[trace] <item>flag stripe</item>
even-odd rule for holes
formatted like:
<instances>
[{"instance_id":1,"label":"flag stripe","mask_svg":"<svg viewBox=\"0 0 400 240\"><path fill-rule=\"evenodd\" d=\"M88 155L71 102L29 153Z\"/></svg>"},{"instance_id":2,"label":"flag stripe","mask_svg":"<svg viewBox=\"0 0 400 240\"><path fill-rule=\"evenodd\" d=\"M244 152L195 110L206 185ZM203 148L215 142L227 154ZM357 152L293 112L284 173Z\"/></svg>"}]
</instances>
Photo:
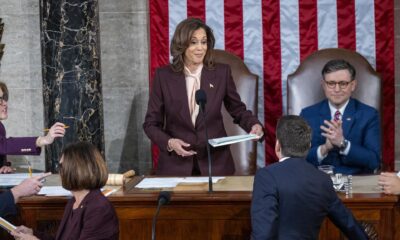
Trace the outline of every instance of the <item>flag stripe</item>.
<instances>
[{"instance_id":1,"label":"flag stripe","mask_svg":"<svg viewBox=\"0 0 400 240\"><path fill-rule=\"evenodd\" d=\"M355 32L355 7L354 0L348 0L346 1L337 1L337 10L338 32L338 44L339 48L343 48L350 49L354 51L356 50L355 37L356 37Z\"/></svg>"},{"instance_id":2,"label":"flag stripe","mask_svg":"<svg viewBox=\"0 0 400 240\"><path fill-rule=\"evenodd\" d=\"M315 0L310 0L308 1L299 1L299 15L300 37L300 59L302 60L312 53L318 50L318 38L317 30L318 26L317 1Z\"/></svg>"},{"instance_id":3,"label":"flag stripe","mask_svg":"<svg viewBox=\"0 0 400 240\"><path fill-rule=\"evenodd\" d=\"M243 5L241 0L225 0L224 4L225 8L224 7L225 30L225 50L233 53L243 59L244 55L243 50L243 8L242 10Z\"/></svg>"},{"instance_id":4,"label":"flag stripe","mask_svg":"<svg viewBox=\"0 0 400 240\"><path fill-rule=\"evenodd\" d=\"M337 9L336 0L317 0L318 24L318 49L331 48L338 48L337 25Z\"/></svg>"},{"instance_id":5,"label":"flag stripe","mask_svg":"<svg viewBox=\"0 0 400 240\"><path fill-rule=\"evenodd\" d=\"M263 32L261 18L262 20L261 1L263 0L243 0L243 15L244 49L244 61L249 68L251 72L259 76L258 83L258 104L257 108L258 114L257 113L259 121L264 121L264 107L263 84L263 58L262 54L263 50L262 40ZM263 144L257 144L257 166L265 166L264 153L265 146L263 141Z\"/></svg>"},{"instance_id":6,"label":"flag stripe","mask_svg":"<svg viewBox=\"0 0 400 240\"><path fill-rule=\"evenodd\" d=\"M281 59L281 95L286 97L287 91L287 76L291 73L295 71L300 62L300 28L298 18L299 20L299 6L298 1L282 1L280 7L280 25ZM287 98L283 96L282 101L282 112L286 114L287 106Z\"/></svg>"},{"instance_id":7,"label":"flag stripe","mask_svg":"<svg viewBox=\"0 0 400 240\"><path fill-rule=\"evenodd\" d=\"M178 0L169 0L168 8L166 9L169 9L169 18L165 19L165 21L169 23L169 30L168 28L169 36L168 40L169 39L168 43L170 43L177 25L178 25L178 23L187 18L187 3L186 1Z\"/></svg>"},{"instance_id":8,"label":"flag stripe","mask_svg":"<svg viewBox=\"0 0 400 240\"><path fill-rule=\"evenodd\" d=\"M384 170L394 170L394 132L395 127L394 120L395 107L394 103L395 99L394 84L394 9L394 4L393 0L380 0L375 2L375 16L376 38L376 59L377 71L380 73L383 80L383 113L382 122L384 137L383 136L382 150L383 160L388 169ZM390 11L387 9L393 9Z\"/></svg>"},{"instance_id":9,"label":"flag stripe","mask_svg":"<svg viewBox=\"0 0 400 240\"><path fill-rule=\"evenodd\" d=\"M356 46L357 52L364 56L375 69L376 67L376 57L375 52L376 54L375 41L375 30L374 7L374 0L355 0L356 12L355 17L356 15Z\"/></svg>"},{"instance_id":10,"label":"flag stripe","mask_svg":"<svg viewBox=\"0 0 400 240\"><path fill-rule=\"evenodd\" d=\"M168 12L169 7L168 0L158 0L156 5L154 1L150 1L150 19L149 17L150 25L150 65L150 90L152 85L152 80L154 76L155 69L160 66L168 64L169 54L169 41L165 41L168 39L169 33L168 21L169 17ZM159 151L158 147L153 143L151 147L152 149L153 167L156 168L158 162Z\"/></svg>"},{"instance_id":11,"label":"flag stripe","mask_svg":"<svg viewBox=\"0 0 400 240\"><path fill-rule=\"evenodd\" d=\"M213 33L216 41L215 46L216 49L225 49L225 43L224 38L225 40L224 14L220 14L224 12L224 0L206 0L206 23L213 29Z\"/></svg>"},{"instance_id":12,"label":"flag stripe","mask_svg":"<svg viewBox=\"0 0 400 240\"><path fill-rule=\"evenodd\" d=\"M205 0L187 0L187 17L190 17L199 18L203 21L207 20L206 19L205 14L206 14L205 9Z\"/></svg>"},{"instance_id":13,"label":"flag stripe","mask_svg":"<svg viewBox=\"0 0 400 240\"><path fill-rule=\"evenodd\" d=\"M265 116L265 128L266 132L265 137L265 157L266 163L274 163L277 159L274 152L275 140L275 129L277 120L282 114L281 73L281 56L280 25L280 11L279 2L274 0L264 0L262 3L262 15L263 33L264 81L264 100L265 104L264 108Z\"/></svg>"}]
</instances>

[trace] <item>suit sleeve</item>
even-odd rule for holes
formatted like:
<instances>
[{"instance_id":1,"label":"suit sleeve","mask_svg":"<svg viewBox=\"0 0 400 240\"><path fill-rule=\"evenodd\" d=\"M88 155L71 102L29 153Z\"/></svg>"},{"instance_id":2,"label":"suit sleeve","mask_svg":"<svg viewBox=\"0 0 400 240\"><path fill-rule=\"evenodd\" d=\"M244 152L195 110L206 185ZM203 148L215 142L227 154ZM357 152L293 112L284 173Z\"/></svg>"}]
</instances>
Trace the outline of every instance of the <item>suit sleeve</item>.
<instances>
[{"instance_id":1,"label":"suit sleeve","mask_svg":"<svg viewBox=\"0 0 400 240\"><path fill-rule=\"evenodd\" d=\"M304 113L302 109L300 116L306 120L309 124L312 129L312 135L313 133L312 142L312 146L309 151L306 160L307 158L307 161L315 166L319 166L318 155L317 157L317 152L319 145L319 144L315 142L316 137L313 135L319 133L311 126L313 125L309 122Z\"/></svg>"},{"instance_id":2,"label":"suit sleeve","mask_svg":"<svg viewBox=\"0 0 400 240\"><path fill-rule=\"evenodd\" d=\"M368 236L356 220L350 211L344 205L339 198L335 195L332 203L329 210L328 217L346 236L349 240L367 240Z\"/></svg>"},{"instance_id":3,"label":"suit sleeve","mask_svg":"<svg viewBox=\"0 0 400 240\"><path fill-rule=\"evenodd\" d=\"M171 137L164 131L163 131L165 110L165 106L159 71L156 70L152 88L149 99L147 112L145 116L145 120L143 124L143 128L146 134L153 142L157 144L160 149L166 151L168 141Z\"/></svg>"},{"instance_id":4,"label":"suit sleeve","mask_svg":"<svg viewBox=\"0 0 400 240\"><path fill-rule=\"evenodd\" d=\"M41 148L36 146L36 143L37 137L13 137L7 138L3 136L0 136L0 155L40 155L41 151Z\"/></svg>"},{"instance_id":5,"label":"suit sleeve","mask_svg":"<svg viewBox=\"0 0 400 240\"><path fill-rule=\"evenodd\" d=\"M227 66L226 71L227 86L226 87L227 91L224 100L224 104L227 110L233 118L235 123L240 125L246 132L250 132L253 125L258 123L263 126L260 122L252 113L252 112L246 109L246 105L242 102L240 96L237 91L236 87L231 74L231 70L229 66Z\"/></svg>"},{"instance_id":6,"label":"suit sleeve","mask_svg":"<svg viewBox=\"0 0 400 240\"><path fill-rule=\"evenodd\" d=\"M343 162L347 165L353 165L366 168L373 170L377 169L380 165L381 146L380 124L379 117L377 111L374 112L368 123L365 128L365 132L360 134L362 138L361 144L351 142L351 146L348 155L344 157Z\"/></svg>"},{"instance_id":7,"label":"suit sleeve","mask_svg":"<svg viewBox=\"0 0 400 240\"><path fill-rule=\"evenodd\" d=\"M7 215L14 214L16 214L16 206L14 202L14 198L11 191L7 191L0 194L0 216L3 217Z\"/></svg>"},{"instance_id":8,"label":"suit sleeve","mask_svg":"<svg viewBox=\"0 0 400 240\"><path fill-rule=\"evenodd\" d=\"M252 237L253 240L278 239L278 215L279 211L278 206L278 194L276 182L272 175L264 169L260 169L256 175L254 180L253 195L251 206Z\"/></svg>"}]
</instances>

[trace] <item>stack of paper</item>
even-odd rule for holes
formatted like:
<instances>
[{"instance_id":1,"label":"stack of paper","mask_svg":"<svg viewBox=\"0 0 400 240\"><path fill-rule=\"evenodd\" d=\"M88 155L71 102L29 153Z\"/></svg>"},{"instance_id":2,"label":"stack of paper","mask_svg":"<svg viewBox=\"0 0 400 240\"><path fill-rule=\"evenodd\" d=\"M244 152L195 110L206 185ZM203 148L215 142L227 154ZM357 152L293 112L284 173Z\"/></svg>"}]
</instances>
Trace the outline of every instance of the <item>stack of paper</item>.
<instances>
[{"instance_id":1,"label":"stack of paper","mask_svg":"<svg viewBox=\"0 0 400 240\"><path fill-rule=\"evenodd\" d=\"M210 139L209 142L210 145L214 147L217 147L232 144L250 140L257 139L260 137L255 134L246 134L244 135L239 135L226 137Z\"/></svg>"},{"instance_id":2,"label":"stack of paper","mask_svg":"<svg viewBox=\"0 0 400 240\"><path fill-rule=\"evenodd\" d=\"M165 177L163 178L147 178L143 179L140 183L135 186L135 188L148 189L157 189L168 188L172 188L176 187L179 183L187 184L208 183L208 177L173 177L171 178ZM212 183L216 183L220 180L226 178L224 177L212 177Z\"/></svg>"}]
</instances>

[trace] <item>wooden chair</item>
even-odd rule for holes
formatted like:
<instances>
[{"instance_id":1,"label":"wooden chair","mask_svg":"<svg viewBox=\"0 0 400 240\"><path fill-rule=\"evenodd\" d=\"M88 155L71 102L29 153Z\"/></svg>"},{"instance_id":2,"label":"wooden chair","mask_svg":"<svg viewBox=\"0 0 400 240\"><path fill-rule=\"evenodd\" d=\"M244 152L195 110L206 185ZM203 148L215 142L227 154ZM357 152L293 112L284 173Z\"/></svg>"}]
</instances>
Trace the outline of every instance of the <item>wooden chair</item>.
<instances>
[{"instance_id":1,"label":"wooden chair","mask_svg":"<svg viewBox=\"0 0 400 240\"><path fill-rule=\"evenodd\" d=\"M247 108L253 112L253 114L257 115L257 102L258 76L250 72L248 68L240 58L235 55L223 50L214 50L215 62L224 63L230 65L232 72L232 76L241 99L246 105ZM248 141L230 145L231 151L235 165L235 175L252 175L256 172L257 143L252 141ZM223 106L223 117L224 125L228 135L229 136L241 134L247 134L239 125L233 123L233 119Z\"/></svg>"},{"instance_id":2,"label":"wooden chair","mask_svg":"<svg viewBox=\"0 0 400 240\"><path fill-rule=\"evenodd\" d=\"M321 84L322 76L321 72L324 65L329 61L335 59L344 59L354 66L356 73L357 86L355 92L351 95L362 102L375 108L380 112L381 106L381 79L379 75L364 57L358 53L349 50L337 48L318 50L306 58L299 66L296 71L288 76L287 83L287 113L298 115L304 107L306 107L316 103L324 99L325 97Z\"/></svg>"}]
</instances>

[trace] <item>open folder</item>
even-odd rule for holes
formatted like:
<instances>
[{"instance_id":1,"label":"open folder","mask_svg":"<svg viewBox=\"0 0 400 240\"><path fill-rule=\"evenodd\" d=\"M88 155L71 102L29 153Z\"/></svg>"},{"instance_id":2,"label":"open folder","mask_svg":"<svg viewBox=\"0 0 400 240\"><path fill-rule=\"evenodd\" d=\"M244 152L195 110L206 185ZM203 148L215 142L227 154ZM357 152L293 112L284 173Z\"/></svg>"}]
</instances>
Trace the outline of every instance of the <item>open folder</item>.
<instances>
[{"instance_id":1,"label":"open folder","mask_svg":"<svg viewBox=\"0 0 400 240\"><path fill-rule=\"evenodd\" d=\"M250 140L257 139L260 137L255 134L246 134L244 135L239 135L226 137L218 138L211 139L208 141L211 146L216 147L232 144Z\"/></svg>"}]
</instances>

